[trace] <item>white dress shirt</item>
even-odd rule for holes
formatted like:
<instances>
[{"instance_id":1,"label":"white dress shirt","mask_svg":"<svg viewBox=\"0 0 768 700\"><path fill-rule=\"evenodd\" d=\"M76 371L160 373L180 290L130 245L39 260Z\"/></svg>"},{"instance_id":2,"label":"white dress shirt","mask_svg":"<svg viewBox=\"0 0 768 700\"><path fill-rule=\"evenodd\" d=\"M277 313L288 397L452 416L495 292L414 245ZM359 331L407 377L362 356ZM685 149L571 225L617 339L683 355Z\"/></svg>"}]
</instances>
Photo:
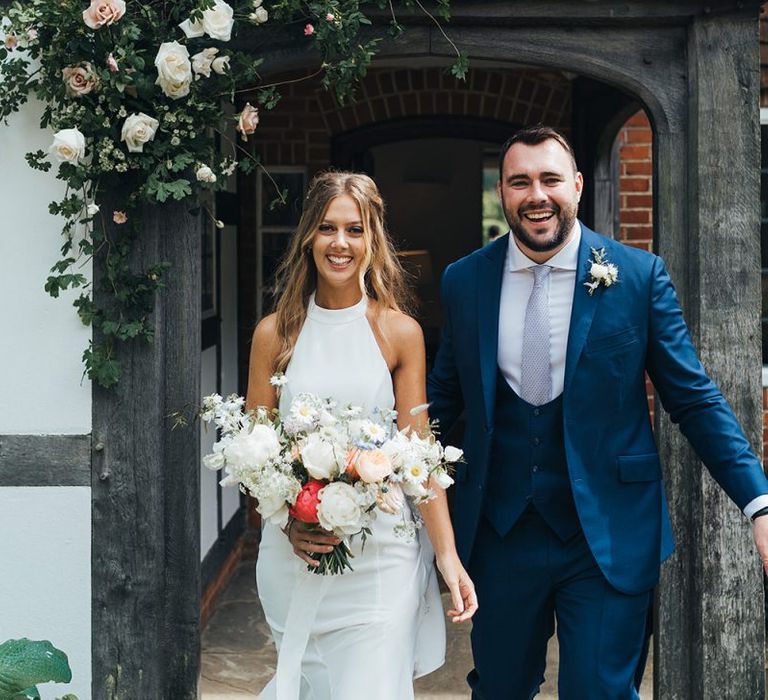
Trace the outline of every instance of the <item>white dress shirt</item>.
<instances>
[{"instance_id":1,"label":"white dress shirt","mask_svg":"<svg viewBox=\"0 0 768 700\"><path fill-rule=\"evenodd\" d=\"M519 248L511 231L501 290L499 318L498 365L509 386L519 395L521 390L521 375L523 332L527 304L535 279L531 268L538 264L526 256ZM546 281L550 314L550 354L552 385L552 400L563 393L566 352L576 276L581 229L577 220L568 243L544 264L553 268Z\"/></svg>"},{"instance_id":2,"label":"white dress shirt","mask_svg":"<svg viewBox=\"0 0 768 700\"><path fill-rule=\"evenodd\" d=\"M498 351L498 365L509 386L520 396L521 388L522 338L527 304L534 282L532 267L538 264L530 259L518 247L511 231L500 297ZM550 352L552 387L552 400L563 393L566 352L578 261L578 251L581 238L581 229L577 220L570 241L556 254L545 263L553 268L547 280L550 315ZM749 519L757 511L768 506L768 495L761 495L749 502L744 509L744 513Z\"/></svg>"}]
</instances>

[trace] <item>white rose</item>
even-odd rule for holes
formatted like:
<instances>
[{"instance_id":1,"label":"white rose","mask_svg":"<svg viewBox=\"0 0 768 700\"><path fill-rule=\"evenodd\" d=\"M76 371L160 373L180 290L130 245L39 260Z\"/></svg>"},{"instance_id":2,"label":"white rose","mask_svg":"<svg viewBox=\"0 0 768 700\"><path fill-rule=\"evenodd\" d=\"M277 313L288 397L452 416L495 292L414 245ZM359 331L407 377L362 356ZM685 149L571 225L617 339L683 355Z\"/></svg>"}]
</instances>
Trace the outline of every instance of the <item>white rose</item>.
<instances>
[{"instance_id":1,"label":"white rose","mask_svg":"<svg viewBox=\"0 0 768 700\"><path fill-rule=\"evenodd\" d=\"M450 487L454 482L453 478L443 469L439 469L432 473L432 479L435 484L442 489L446 489Z\"/></svg>"},{"instance_id":2,"label":"white rose","mask_svg":"<svg viewBox=\"0 0 768 700\"><path fill-rule=\"evenodd\" d=\"M197 20L193 22L191 19L188 19L178 25L185 34L187 38L197 38L203 36L205 32L202 22L203 21Z\"/></svg>"},{"instance_id":3,"label":"white rose","mask_svg":"<svg viewBox=\"0 0 768 700\"><path fill-rule=\"evenodd\" d=\"M211 38L223 41L229 41L234 22L233 16L234 12L232 7L223 0L215 0L215 7L203 11L202 26L204 30Z\"/></svg>"},{"instance_id":4,"label":"white rose","mask_svg":"<svg viewBox=\"0 0 768 700\"><path fill-rule=\"evenodd\" d=\"M87 205L86 212L89 217L93 217L94 216L98 213L100 209L99 206L94 203L91 203Z\"/></svg>"},{"instance_id":5,"label":"white rose","mask_svg":"<svg viewBox=\"0 0 768 700\"><path fill-rule=\"evenodd\" d=\"M453 446L446 446L444 450L444 457L446 461L451 463L456 462L462 459L463 455L463 450L460 449Z\"/></svg>"},{"instance_id":6,"label":"white rose","mask_svg":"<svg viewBox=\"0 0 768 700\"><path fill-rule=\"evenodd\" d=\"M268 12L264 7L259 6L259 7L249 14L249 19L256 24L262 24L267 22L269 17Z\"/></svg>"},{"instance_id":7,"label":"white rose","mask_svg":"<svg viewBox=\"0 0 768 700\"><path fill-rule=\"evenodd\" d=\"M196 177L198 181L209 183L213 183L216 182L216 176L210 167L206 165L202 165L197 169L196 173Z\"/></svg>"},{"instance_id":8,"label":"white rose","mask_svg":"<svg viewBox=\"0 0 768 700\"><path fill-rule=\"evenodd\" d=\"M320 490L318 494L319 504L317 510L319 523L324 529L332 531L339 535L352 535L357 533L361 530L363 513L358 503L357 493L354 487L343 482L334 482Z\"/></svg>"},{"instance_id":9,"label":"white rose","mask_svg":"<svg viewBox=\"0 0 768 700\"><path fill-rule=\"evenodd\" d=\"M156 84L160 86L165 95L173 99L178 99L188 94L192 78L192 69L187 48L175 41L174 41L161 44L154 62L158 72Z\"/></svg>"},{"instance_id":10,"label":"white rose","mask_svg":"<svg viewBox=\"0 0 768 700\"><path fill-rule=\"evenodd\" d=\"M59 162L77 163L85 158L85 136L76 128L60 130L54 135L54 139L48 151L57 158Z\"/></svg>"},{"instance_id":11,"label":"white rose","mask_svg":"<svg viewBox=\"0 0 768 700\"><path fill-rule=\"evenodd\" d=\"M191 61L192 68L197 80L201 76L210 77L212 64L215 57L219 50L216 48L211 47L203 50L192 56Z\"/></svg>"},{"instance_id":12,"label":"white rose","mask_svg":"<svg viewBox=\"0 0 768 700\"><path fill-rule=\"evenodd\" d=\"M330 479L332 475L338 471L338 465L333 444L332 443L322 439L320 435L313 433L306 438L303 445L300 449L300 453L304 466L312 478L319 479Z\"/></svg>"},{"instance_id":13,"label":"white rose","mask_svg":"<svg viewBox=\"0 0 768 700\"><path fill-rule=\"evenodd\" d=\"M213 470L219 470L225 466L225 461L224 455L220 452L214 452L214 453L207 455L203 458L203 463L206 468Z\"/></svg>"},{"instance_id":14,"label":"white rose","mask_svg":"<svg viewBox=\"0 0 768 700\"><path fill-rule=\"evenodd\" d=\"M214 72L220 75L223 75L229 72L230 68L230 56L221 56L216 58L212 62L212 68Z\"/></svg>"},{"instance_id":15,"label":"white rose","mask_svg":"<svg viewBox=\"0 0 768 700\"><path fill-rule=\"evenodd\" d=\"M277 526L282 528L287 524L289 512L287 504L280 494L271 494L269 495L262 495L258 500L258 511L264 519Z\"/></svg>"},{"instance_id":16,"label":"white rose","mask_svg":"<svg viewBox=\"0 0 768 700\"><path fill-rule=\"evenodd\" d=\"M280 451L280 444L274 429L266 425L256 425L251 428L245 428L231 438L223 451L226 461L236 466L245 465L253 467L265 464L269 460L278 456Z\"/></svg>"},{"instance_id":17,"label":"white rose","mask_svg":"<svg viewBox=\"0 0 768 700\"><path fill-rule=\"evenodd\" d=\"M126 143L129 152L134 153L138 153L143 152L143 148L146 143L153 140L159 124L157 120L143 113L128 115L123 125L120 139Z\"/></svg>"},{"instance_id":18,"label":"white rose","mask_svg":"<svg viewBox=\"0 0 768 700\"><path fill-rule=\"evenodd\" d=\"M590 269L590 274L593 279L600 280L607 278L609 275L609 268L605 265L596 263L592 263Z\"/></svg>"}]
</instances>

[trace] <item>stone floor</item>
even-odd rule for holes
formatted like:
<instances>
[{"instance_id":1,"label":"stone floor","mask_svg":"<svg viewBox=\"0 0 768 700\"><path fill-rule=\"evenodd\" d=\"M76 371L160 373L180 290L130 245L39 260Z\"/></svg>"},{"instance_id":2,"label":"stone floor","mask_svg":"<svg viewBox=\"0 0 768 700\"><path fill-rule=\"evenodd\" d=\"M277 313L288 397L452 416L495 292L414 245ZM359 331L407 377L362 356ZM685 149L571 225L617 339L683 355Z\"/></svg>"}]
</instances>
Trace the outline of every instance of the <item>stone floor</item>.
<instances>
[{"instance_id":1,"label":"stone floor","mask_svg":"<svg viewBox=\"0 0 768 700\"><path fill-rule=\"evenodd\" d=\"M257 596L253 561L246 561L239 566L230 584L221 597L202 635L202 673L200 692L202 700L240 700L253 699L268 681L274 671L276 656ZM464 679L471 666L469 639L470 625L454 625L448 624L447 662L441 669L416 682L416 699L421 700L467 700L469 696ZM557 649L554 637L548 651L547 682L538 696L538 700L553 700L557 698L555 680L557 676ZM650 660L641 694L643 700L652 699L652 666Z\"/></svg>"}]
</instances>

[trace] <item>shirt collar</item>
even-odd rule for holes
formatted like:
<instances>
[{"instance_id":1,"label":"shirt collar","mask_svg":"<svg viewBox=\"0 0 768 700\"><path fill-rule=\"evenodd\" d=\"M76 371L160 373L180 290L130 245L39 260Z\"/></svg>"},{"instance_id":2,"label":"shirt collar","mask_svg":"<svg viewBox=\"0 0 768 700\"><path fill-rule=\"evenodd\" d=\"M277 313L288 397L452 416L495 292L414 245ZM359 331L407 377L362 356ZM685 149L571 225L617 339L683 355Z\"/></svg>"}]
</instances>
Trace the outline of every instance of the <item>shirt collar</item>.
<instances>
[{"instance_id":1,"label":"shirt collar","mask_svg":"<svg viewBox=\"0 0 768 700\"><path fill-rule=\"evenodd\" d=\"M578 266L578 253L581 236L581 230L580 221L576 220L573 231L569 242L551 258L545 264L560 270L576 270ZM526 256L517 245L514 235L510 231L507 256L507 269L512 272L528 269L538 264Z\"/></svg>"}]
</instances>

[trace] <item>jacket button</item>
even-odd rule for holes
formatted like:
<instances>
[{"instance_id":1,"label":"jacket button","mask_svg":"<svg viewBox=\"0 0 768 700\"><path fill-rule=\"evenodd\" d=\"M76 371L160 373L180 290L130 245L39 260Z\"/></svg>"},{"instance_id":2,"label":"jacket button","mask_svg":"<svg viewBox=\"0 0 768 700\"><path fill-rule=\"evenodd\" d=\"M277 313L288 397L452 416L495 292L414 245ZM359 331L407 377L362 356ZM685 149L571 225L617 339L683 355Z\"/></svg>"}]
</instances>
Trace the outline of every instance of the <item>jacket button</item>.
<instances>
[{"instance_id":1,"label":"jacket button","mask_svg":"<svg viewBox=\"0 0 768 700\"><path fill-rule=\"evenodd\" d=\"M534 437L532 443L536 446L540 445L541 441L540 438L536 437Z\"/></svg>"},{"instance_id":2,"label":"jacket button","mask_svg":"<svg viewBox=\"0 0 768 700\"><path fill-rule=\"evenodd\" d=\"M539 408L535 408L533 411L534 416L539 416L541 412Z\"/></svg>"},{"instance_id":3,"label":"jacket button","mask_svg":"<svg viewBox=\"0 0 768 700\"><path fill-rule=\"evenodd\" d=\"M536 471L537 473L539 469L538 465L533 465L532 470L535 474Z\"/></svg>"}]
</instances>

